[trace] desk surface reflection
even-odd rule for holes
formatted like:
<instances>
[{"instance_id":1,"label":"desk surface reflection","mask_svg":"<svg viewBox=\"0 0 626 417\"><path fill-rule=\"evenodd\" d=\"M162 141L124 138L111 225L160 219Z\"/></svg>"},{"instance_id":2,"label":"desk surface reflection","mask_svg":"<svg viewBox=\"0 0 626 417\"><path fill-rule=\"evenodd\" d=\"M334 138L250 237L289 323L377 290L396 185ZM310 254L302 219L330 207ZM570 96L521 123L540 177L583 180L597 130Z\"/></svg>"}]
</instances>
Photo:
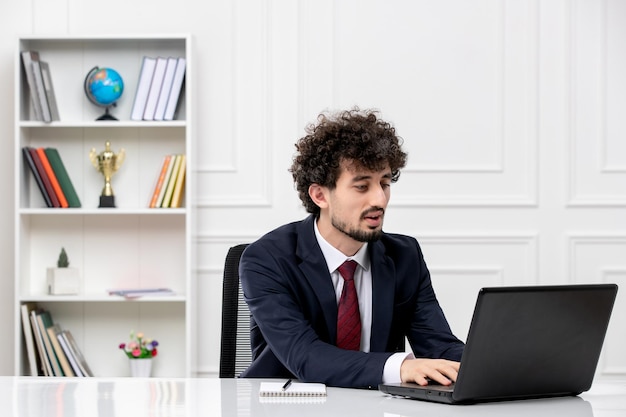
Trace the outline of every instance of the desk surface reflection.
<instances>
[{"instance_id":1,"label":"desk surface reflection","mask_svg":"<svg viewBox=\"0 0 626 417\"><path fill-rule=\"evenodd\" d=\"M605 381L596 381L590 391L576 397L515 401L459 406L443 405L387 396L377 391L334 388L329 387L327 397L320 399L275 399L271 401L260 401L258 395L260 380L199 378L179 379L154 378L150 379L134 378L56 378L0 377L0 397L7 406L4 415L19 417L55 416L59 417L196 416L256 416L279 417L357 416L362 417L423 416L427 415L476 417L503 416L511 417L522 416L544 417L559 415L571 417L594 417L626 415L626 380Z\"/></svg>"}]
</instances>

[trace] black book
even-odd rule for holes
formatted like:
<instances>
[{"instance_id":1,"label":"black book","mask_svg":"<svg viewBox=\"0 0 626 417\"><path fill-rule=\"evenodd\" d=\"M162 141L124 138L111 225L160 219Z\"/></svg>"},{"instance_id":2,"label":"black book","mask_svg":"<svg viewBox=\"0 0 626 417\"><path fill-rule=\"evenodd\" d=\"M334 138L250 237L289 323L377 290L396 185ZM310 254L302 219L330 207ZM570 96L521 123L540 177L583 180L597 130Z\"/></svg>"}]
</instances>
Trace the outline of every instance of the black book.
<instances>
[{"instance_id":1,"label":"black book","mask_svg":"<svg viewBox=\"0 0 626 417\"><path fill-rule=\"evenodd\" d=\"M41 192L47 206L48 207L54 207L51 200L47 193L45 186L33 159L28 147L23 147L22 150L24 158L30 169Z\"/></svg>"}]
</instances>

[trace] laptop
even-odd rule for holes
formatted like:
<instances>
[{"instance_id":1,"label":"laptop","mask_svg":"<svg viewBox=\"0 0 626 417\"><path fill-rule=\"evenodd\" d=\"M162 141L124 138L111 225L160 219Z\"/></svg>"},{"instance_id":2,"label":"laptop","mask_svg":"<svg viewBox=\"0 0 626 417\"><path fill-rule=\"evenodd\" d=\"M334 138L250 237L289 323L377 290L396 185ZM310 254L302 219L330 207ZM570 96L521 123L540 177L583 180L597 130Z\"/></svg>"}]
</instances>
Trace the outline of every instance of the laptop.
<instances>
[{"instance_id":1,"label":"laptop","mask_svg":"<svg viewBox=\"0 0 626 417\"><path fill-rule=\"evenodd\" d=\"M591 284L585 285L527 286L482 288L479 292L456 382L450 386L434 385L421 386L415 383L379 384L379 390L387 394L413 399L455 404L563 396L574 396L590 389L593 380L618 288L616 284Z\"/></svg>"}]
</instances>

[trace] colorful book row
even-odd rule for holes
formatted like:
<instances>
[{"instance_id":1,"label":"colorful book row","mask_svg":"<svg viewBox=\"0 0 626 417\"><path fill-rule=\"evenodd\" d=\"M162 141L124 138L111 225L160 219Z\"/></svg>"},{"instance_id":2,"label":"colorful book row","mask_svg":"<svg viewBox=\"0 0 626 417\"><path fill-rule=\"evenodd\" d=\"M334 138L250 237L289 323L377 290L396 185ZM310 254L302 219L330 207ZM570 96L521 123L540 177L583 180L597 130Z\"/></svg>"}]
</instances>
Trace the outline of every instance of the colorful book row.
<instances>
[{"instance_id":1,"label":"colorful book row","mask_svg":"<svg viewBox=\"0 0 626 417\"><path fill-rule=\"evenodd\" d=\"M182 201L182 197L184 193L184 184L186 176L186 156L183 154L171 154L164 157L153 191L149 205L150 208L177 208L181 207Z\"/></svg>"},{"instance_id":2,"label":"colorful book row","mask_svg":"<svg viewBox=\"0 0 626 417\"><path fill-rule=\"evenodd\" d=\"M67 376L92 377L93 374L85 358L69 330L63 330L59 324L55 324L49 311L38 308L37 303L28 302L21 305L22 326L28 358L29 372L30 376Z\"/></svg>"},{"instance_id":3,"label":"colorful book row","mask_svg":"<svg viewBox=\"0 0 626 417\"><path fill-rule=\"evenodd\" d=\"M32 106L36 120L47 122L56 121L60 120L59 113L51 77L49 65L46 61L42 61L38 51L31 50L27 51L22 51L22 61L25 75L30 92Z\"/></svg>"},{"instance_id":4,"label":"colorful book row","mask_svg":"<svg viewBox=\"0 0 626 417\"><path fill-rule=\"evenodd\" d=\"M41 192L47 206L54 208L81 207L81 202L71 181L57 149L55 148L36 148L25 146L22 150L25 161L29 167Z\"/></svg>"},{"instance_id":5,"label":"colorful book row","mask_svg":"<svg viewBox=\"0 0 626 417\"><path fill-rule=\"evenodd\" d=\"M154 57L144 56L139 76L138 84L131 114L131 120L170 121L174 119L186 72L186 59L182 57Z\"/></svg>"}]
</instances>

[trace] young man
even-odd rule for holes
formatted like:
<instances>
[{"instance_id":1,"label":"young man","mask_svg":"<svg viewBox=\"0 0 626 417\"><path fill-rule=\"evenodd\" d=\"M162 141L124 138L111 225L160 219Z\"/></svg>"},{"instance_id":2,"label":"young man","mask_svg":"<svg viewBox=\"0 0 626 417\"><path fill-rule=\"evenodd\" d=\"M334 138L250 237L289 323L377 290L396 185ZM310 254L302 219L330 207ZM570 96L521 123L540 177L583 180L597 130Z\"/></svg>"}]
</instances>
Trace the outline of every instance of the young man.
<instances>
[{"instance_id":1,"label":"young man","mask_svg":"<svg viewBox=\"0 0 626 417\"><path fill-rule=\"evenodd\" d=\"M307 382L322 382L332 386L376 388L380 382L412 381L424 385L430 380L446 385L455 382L464 345L452 333L434 294L429 274L418 243L413 237L383 232L383 220L390 197L391 184L397 181L408 156L401 149L401 141L390 124L380 119L375 111L361 111L357 108L335 114L320 114L317 124L307 126L307 134L296 143L297 152L291 170L299 196L310 216L302 221L285 225L267 234L247 248L241 259L240 274L244 295L252 314L251 331L253 362L241 377L292 377ZM409 341L413 354L405 354L405 336ZM342 265L347 259L352 266L349 273Z\"/></svg>"}]
</instances>

